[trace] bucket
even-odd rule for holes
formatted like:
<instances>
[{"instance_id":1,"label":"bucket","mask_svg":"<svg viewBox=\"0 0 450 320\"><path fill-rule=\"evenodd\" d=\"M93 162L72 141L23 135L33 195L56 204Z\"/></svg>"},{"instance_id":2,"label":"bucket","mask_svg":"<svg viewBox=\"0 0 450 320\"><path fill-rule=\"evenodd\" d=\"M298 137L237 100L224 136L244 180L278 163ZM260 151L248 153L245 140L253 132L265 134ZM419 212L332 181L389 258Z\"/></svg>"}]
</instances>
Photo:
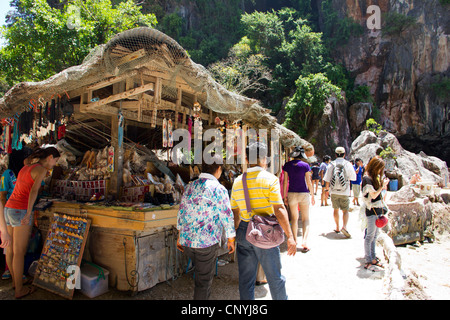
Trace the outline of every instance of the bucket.
<instances>
[{"instance_id":1,"label":"bucket","mask_svg":"<svg viewBox=\"0 0 450 320\"><path fill-rule=\"evenodd\" d=\"M398 180L390 180L389 185L389 190L392 191L397 191L398 189Z\"/></svg>"}]
</instances>

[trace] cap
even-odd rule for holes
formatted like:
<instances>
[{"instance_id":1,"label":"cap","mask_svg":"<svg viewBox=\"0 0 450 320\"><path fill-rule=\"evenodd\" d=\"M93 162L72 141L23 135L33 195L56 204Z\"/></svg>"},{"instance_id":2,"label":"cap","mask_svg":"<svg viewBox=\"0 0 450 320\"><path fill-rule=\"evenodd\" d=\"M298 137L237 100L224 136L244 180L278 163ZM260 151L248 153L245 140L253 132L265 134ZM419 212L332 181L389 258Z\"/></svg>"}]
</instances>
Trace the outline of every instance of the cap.
<instances>
[{"instance_id":1,"label":"cap","mask_svg":"<svg viewBox=\"0 0 450 320\"><path fill-rule=\"evenodd\" d=\"M335 149L335 153L338 154L345 154L345 149L342 147L338 147Z\"/></svg>"},{"instance_id":2,"label":"cap","mask_svg":"<svg viewBox=\"0 0 450 320\"><path fill-rule=\"evenodd\" d=\"M301 157L305 159L308 157L305 155L305 151L304 151L303 147L298 146L294 148L293 153L292 151L289 155L289 157L293 158L297 158Z\"/></svg>"}]
</instances>

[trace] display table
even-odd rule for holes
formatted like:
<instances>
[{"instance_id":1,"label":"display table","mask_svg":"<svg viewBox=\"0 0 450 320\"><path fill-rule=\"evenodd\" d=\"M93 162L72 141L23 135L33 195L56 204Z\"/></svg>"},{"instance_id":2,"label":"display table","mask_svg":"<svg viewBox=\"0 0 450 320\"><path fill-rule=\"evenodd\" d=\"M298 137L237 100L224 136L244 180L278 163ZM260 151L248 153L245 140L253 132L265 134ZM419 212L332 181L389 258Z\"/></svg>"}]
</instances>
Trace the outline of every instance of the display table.
<instances>
[{"instance_id":1,"label":"display table","mask_svg":"<svg viewBox=\"0 0 450 320\"><path fill-rule=\"evenodd\" d=\"M148 289L159 283L173 278L180 274L187 263L187 259L176 249L177 233L176 226L177 220L178 206L173 206L166 209L156 208L141 210L134 210L130 207L110 207L72 202L62 202L54 201L51 207L42 211L36 211L37 224L45 241L50 223L54 213L67 214L91 219L91 225L84 255L84 259L99 265L109 271L109 286L122 291L140 291Z\"/></svg>"}]
</instances>

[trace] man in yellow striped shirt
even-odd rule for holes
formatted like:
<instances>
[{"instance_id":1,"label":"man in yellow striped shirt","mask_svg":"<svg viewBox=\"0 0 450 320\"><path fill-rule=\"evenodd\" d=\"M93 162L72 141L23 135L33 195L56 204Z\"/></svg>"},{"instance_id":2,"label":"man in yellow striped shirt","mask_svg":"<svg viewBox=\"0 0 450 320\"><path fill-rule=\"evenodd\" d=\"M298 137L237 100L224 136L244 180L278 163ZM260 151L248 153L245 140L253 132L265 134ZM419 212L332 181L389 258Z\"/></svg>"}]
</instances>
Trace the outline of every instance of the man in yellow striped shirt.
<instances>
[{"instance_id":1,"label":"man in yellow striped shirt","mask_svg":"<svg viewBox=\"0 0 450 320\"><path fill-rule=\"evenodd\" d=\"M272 298L276 300L285 300L287 297L285 286L285 279L281 272L281 264L279 247L268 249L262 249L253 245L246 240L246 232L248 224L253 215L268 215L275 214L287 237L288 255L295 255L296 251L296 243L294 239L292 231L289 225L288 216L280 191L280 186L278 178L265 170L267 163L267 157L258 155L256 164L249 163L249 167L247 171L247 182L252 212L247 212L242 181L242 175L235 179L231 195L231 207L234 214L235 226L236 226L237 254L239 273L239 288L241 300L254 300L254 292L258 263L260 263L266 275ZM267 146L262 143L254 143L247 147L246 152L248 162L249 156L252 152L267 155Z\"/></svg>"}]
</instances>

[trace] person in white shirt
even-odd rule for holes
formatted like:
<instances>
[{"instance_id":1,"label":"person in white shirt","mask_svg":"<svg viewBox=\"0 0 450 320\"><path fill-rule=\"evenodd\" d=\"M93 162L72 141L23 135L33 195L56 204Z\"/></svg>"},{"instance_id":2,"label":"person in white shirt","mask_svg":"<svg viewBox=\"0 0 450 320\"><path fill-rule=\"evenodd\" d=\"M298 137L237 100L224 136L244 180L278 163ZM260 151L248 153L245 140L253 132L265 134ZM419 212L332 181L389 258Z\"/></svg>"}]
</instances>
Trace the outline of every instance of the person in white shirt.
<instances>
[{"instance_id":1,"label":"person in white shirt","mask_svg":"<svg viewBox=\"0 0 450 320\"><path fill-rule=\"evenodd\" d=\"M348 211L350 206L350 181L356 180L356 173L351 163L344 159L345 155L345 149L342 147L337 147L335 151L336 156L336 160L331 163L328 167L328 169L324 178L325 183L325 191L330 191L332 204L334 212L333 214L337 229L333 230L337 233L342 232L347 238L351 237L347 229L347 224L349 217ZM339 210L342 210L343 214L343 224L342 229L339 229Z\"/></svg>"}]
</instances>

